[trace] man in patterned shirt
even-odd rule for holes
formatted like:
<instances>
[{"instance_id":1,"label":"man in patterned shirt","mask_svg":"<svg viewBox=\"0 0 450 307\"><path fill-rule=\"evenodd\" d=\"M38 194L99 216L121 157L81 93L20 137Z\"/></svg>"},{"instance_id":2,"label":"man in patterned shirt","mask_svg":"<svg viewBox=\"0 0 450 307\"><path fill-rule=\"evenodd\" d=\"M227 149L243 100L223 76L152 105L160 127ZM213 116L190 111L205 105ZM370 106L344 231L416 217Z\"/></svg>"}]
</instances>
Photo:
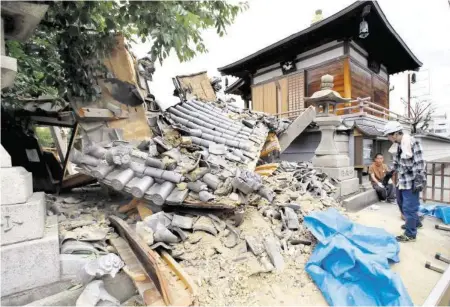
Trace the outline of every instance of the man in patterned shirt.
<instances>
[{"instance_id":1,"label":"man in patterned shirt","mask_svg":"<svg viewBox=\"0 0 450 307\"><path fill-rule=\"evenodd\" d=\"M420 143L411 136L403 133L401 124L394 121L387 123L384 129L384 134L392 143L397 144L397 150L393 155L393 161L394 169L397 174L397 184L398 192L397 199L400 210L405 217L406 223L401 227L405 230L404 234L396 237L399 242L408 242L415 241L417 233L417 228L422 226L418 216L419 204L419 194L423 189L426 180L425 169L425 163L422 156L422 148Z\"/></svg>"}]
</instances>

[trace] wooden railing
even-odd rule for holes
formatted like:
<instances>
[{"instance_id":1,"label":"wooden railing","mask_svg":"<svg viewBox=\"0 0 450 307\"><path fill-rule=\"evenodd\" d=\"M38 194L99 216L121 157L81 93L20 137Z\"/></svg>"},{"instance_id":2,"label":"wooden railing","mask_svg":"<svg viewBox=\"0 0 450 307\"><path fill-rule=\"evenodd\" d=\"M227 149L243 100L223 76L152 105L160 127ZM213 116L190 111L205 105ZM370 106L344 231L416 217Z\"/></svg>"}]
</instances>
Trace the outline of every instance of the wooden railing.
<instances>
[{"instance_id":1,"label":"wooden railing","mask_svg":"<svg viewBox=\"0 0 450 307\"><path fill-rule=\"evenodd\" d=\"M397 120L403 123L410 124L411 120L399 114L370 101L370 97L365 98L358 98L354 100L348 102L345 104L353 104L356 102L357 104L345 107L338 106L337 111L348 111L347 114L341 116L349 116L357 114L357 113L362 114L373 113L378 114L375 116L382 118L386 120ZM275 116L280 117L294 118L298 116L298 113L303 111L305 109L297 109L289 111L275 114ZM290 114L296 114L294 115L288 115Z\"/></svg>"},{"instance_id":2,"label":"wooden railing","mask_svg":"<svg viewBox=\"0 0 450 307\"><path fill-rule=\"evenodd\" d=\"M422 193L422 197L423 201L433 201L443 203L450 203L450 163L442 163L440 162L436 163L427 163L427 182L424 190Z\"/></svg>"}]
</instances>

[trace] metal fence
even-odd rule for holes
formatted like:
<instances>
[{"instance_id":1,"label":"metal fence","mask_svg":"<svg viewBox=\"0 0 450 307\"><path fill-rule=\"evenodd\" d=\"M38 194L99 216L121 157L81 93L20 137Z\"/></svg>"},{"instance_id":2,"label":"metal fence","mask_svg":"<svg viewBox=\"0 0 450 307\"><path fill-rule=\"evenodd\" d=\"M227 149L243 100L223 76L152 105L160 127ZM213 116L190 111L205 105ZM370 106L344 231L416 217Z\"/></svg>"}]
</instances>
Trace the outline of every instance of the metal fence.
<instances>
[{"instance_id":1,"label":"metal fence","mask_svg":"<svg viewBox=\"0 0 450 307\"><path fill-rule=\"evenodd\" d=\"M422 194L423 201L433 201L441 203L450 203L450 163L443 163L437 162L435 163L427 163L427 183L425 188Z\"/></svg>"}]
</instances>

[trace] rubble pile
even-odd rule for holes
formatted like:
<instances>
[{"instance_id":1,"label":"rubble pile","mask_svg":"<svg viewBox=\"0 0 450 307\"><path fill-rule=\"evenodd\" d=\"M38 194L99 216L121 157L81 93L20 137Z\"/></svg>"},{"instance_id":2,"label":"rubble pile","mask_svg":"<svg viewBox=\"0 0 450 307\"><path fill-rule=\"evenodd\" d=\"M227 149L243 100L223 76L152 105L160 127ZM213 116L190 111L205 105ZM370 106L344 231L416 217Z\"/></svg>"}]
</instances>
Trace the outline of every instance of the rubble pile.
<instances>
[{"instance_id":1,"label":"rubble pile","mask_svg":"<svg viewBox=\"0 0 450 307\"><path fill-rule=\"evenodd\" d=\"M145 199L153 206L151 210L160 211L162 205L210 208L232 209L242 204L241 197L232 190L237 190L244 194L256 191L262 186L260 179L252 175L269 130L264 123L268 119L264 114L245 111L226 105L189 101L170 108L157 122L157 126L153 129L156 135L151 140L138 144L115 142L103 146L93 143L84 146L83 152L75 150L71 156L71 161L77 164L83 172L94 177L115 190L129 193L136 197ZM283 120L284 126L278 123L275 128L281 133L286 124ZM275 125L277 119L273 117L270 121L271 125Z\"/></svg>"},{"instance_id":2,"label":"rubble pile","mask_svg":"<svg viewBox=\"0 0 450 307\"><path fill-rule=\"evenodd\" d=\"M289 288L308 287L311 281L302 270L315 244L314 238L302 225L303 217L315 210L340 206L332 197L335 188L325 174L319 173L307 162L285 162L266 164L259 158L269 132L280 134L288 127L289 122L259 113L244 111L224 103L204 103L189 101L170 108L158 119L152 129L155 135L152 139L138 144L121 141L104 144L87 143L82 152L74 151L70 159L79 166L80 171L97 178L99 182L121 193L125 193L146 204L130 203L117 209L114 213L134 226L137 234L151 249L168 251L198 283L197 303L218 305L243 304L252 305L254 300L261 300L253 295L261 284L267 284L267 279ZM80 228L68 229L66 224L61 231L63 238L79 240L85 236L105 236L109 226L100 222L94 231L89 224L77 224ZM288 275L289 279L281 279L280 273Z\"/></svg>"}]
</instances>

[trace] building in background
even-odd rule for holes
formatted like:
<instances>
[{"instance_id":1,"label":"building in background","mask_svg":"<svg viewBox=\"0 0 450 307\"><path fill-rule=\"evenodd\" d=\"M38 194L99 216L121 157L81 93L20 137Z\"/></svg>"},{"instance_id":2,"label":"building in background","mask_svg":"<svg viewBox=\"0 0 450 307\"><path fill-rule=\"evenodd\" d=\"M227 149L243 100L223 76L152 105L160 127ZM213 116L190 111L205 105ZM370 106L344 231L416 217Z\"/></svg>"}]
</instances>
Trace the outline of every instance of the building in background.
<instances>
[{"instance_id":1,"label":"building in background","mask_svg":"<svg viewBox=\"0 0 450 307\"><path fill-rule=\"evenodd\" d=\"M448 114L434 114L433 116L432 114L432 119L429 126L429 132L434 133L440 136L450 137L450 118L446 115Z\"/></svg>"}]
</instances>

